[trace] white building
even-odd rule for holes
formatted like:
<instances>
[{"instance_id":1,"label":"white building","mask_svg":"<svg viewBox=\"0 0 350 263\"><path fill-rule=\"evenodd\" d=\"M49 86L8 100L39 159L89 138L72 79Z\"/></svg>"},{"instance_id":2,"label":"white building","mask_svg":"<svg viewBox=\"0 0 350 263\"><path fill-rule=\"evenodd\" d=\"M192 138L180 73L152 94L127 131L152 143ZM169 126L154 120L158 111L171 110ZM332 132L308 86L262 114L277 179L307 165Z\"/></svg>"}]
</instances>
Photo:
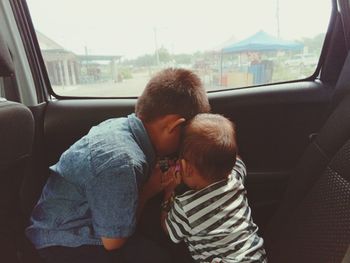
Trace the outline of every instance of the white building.
<instances>
[{"instance_id":1,"label":"white building","mask_svg":"<svg viewBox=\"0 0 350 263\"><path fill-rule=\"evenodd\" d=\"M72 52L67 50L57 43L40 32L36 31L39 44L49 76L52 85L61 86L68 86L82 83L98 81L99 77L95 75L101 71L101 67L106 67L106 65L98 64L99 61L108 61L109 69L107 67L108 74L108 78L114 81L118 81L118 69L116 65L120 60L121 56L105 55L77 55ZM82 68L87 70L82 70Z\"/></svg>"},{"instance_id":2,"label":"white building","mask_svg":"<svg viewBox=\"0 0 350 263\"><path fill-rule=\"evenodd\" d=\"M75 85L79 83L80 61L79 63L78 58L74 53L64 49L64 48L54 41L50 39L41 33L37 31L36 32L38 40L46 66L52 85Z\"/></svg>"}]
</instances>

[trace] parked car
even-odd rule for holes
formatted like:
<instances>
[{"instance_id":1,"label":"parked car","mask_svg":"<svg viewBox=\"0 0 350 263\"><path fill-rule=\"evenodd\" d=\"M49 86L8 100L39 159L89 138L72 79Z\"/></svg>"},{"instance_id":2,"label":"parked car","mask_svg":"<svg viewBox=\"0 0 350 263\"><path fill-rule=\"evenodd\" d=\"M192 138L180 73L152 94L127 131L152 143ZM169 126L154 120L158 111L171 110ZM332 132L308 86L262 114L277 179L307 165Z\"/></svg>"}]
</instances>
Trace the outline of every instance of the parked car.
<instances>
[{"instance_id":1,"label":"parked car","mask_svg":"<svg viewBox=\"0 0 350 263\"><path fill-rule=\"evenodd\" d=\"M316 55L310 54L297 54L299 55L294 55L294 56L286 60L285 63L286 66L294 67L299 66L311 66L316 67L317 64L319 59Z\"/></svg>"}]
</instances>

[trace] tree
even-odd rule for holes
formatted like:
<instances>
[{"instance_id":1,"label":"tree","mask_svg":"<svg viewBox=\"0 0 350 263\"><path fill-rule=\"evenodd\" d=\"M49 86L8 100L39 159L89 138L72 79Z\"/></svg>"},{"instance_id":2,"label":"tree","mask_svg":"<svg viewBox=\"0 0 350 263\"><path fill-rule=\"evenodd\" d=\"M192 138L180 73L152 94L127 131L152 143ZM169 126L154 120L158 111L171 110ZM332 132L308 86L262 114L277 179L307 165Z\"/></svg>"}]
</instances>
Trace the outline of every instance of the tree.
<instances>
[{"instance_id":1,"label":"tree","mask_svg":"<svg viewBox=\"0 0 350 263\"><path fill-rule=\"evenodd\" d=\"M308 52L313 53L320 54L323 44L325 37L325 33L321 33L312 38L303 38L302 41L305 47L307 48Z\"/></svg>"},{"instance_id":2,"label":"tree","mask_svg":"<svg viewBox=\"0 0 350 263\"><path fill-rule=\"evenodd\" d=\"M132 63L133 65L139 67L143 67L154 66L156 64L155 61L154 55L147 54L145 55L137 57L134 61L133 59Z\"/></svg>"},{"instance_id":3,"label":"tree","mask_svg":"<svg viewBox=\"0 0 350 263\"><path fill-rule=\"evenodd\" d=\"M183 64L187 65L192 63L192 57L194 57L190 54L186 54L182 53L184 54L178 54L174 55L174 60L175 60L177 64Z\"/></svg>"},{"instance_id":4,"label":"tree","mask_svg":"<svg viewBox=\"0 0 350 263\"><path fill-rule=\"evenodd\" d=\"M166 48L162 47L158 49L159 61L162 63L166 63L170 61L171 61L171 56L169 52Z\"/></svg>"}]
</instances>

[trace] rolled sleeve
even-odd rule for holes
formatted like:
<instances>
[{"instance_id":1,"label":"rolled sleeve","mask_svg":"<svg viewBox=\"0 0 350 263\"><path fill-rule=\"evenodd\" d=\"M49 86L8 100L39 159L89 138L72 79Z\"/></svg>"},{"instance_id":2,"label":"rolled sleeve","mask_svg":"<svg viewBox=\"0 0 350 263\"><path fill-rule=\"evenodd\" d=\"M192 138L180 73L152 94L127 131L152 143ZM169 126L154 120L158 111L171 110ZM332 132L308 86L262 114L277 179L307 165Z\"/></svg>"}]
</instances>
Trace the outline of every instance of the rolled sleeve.
<instances>
[{"instance_id":1,"label":"rolled sleeve","mask_svg":"<svg viewBox=\"0 0 350 263\"><path fill-rule=\"evenodd\" d=\"M97 236L111 238L121 238L130 236L134 232L136 225L136 215L138 196L137 184L134 169L129 165L123 165L114 173L109 172L104 174L101 174L90 181L86 188L86 194L92 216L92 222L94 230Z\"/></svg>"},{"instance_id":2,"label":"rolled sleeve","mask_svg":"<svg viewBox=\"0 0 350 263\"><path fill-rule=\"evenodd\" d=\"M235 165L233 169L234 174L236 178L236 179L240 180L243 184L244 186L245 184L247 174L246 167L242 159L238 158L237 157Z\"/></svg>"}]
</instances>

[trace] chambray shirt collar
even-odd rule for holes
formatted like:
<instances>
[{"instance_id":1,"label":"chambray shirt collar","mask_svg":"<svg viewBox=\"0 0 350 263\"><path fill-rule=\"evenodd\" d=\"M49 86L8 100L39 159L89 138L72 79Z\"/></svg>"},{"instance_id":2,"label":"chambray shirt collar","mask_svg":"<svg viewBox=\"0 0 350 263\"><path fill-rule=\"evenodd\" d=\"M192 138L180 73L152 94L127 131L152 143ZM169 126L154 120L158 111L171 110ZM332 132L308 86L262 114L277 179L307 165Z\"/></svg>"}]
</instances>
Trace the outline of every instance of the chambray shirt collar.
<instances>
[{"instance_id":1,"label":"chambray shirt collar","mask_svg":"<svg viewBox=\"0 0 350 263\"><path fill-rule=\"evenodd\" d=\"M133 114L128 115L128 120L130 129L135 139L135 140L144 153L145 153L146 159L148 163L151 167L155 164L156 156L154 149L147 132L141 120L133 113Z\"/></svg>"}]
</instances>

